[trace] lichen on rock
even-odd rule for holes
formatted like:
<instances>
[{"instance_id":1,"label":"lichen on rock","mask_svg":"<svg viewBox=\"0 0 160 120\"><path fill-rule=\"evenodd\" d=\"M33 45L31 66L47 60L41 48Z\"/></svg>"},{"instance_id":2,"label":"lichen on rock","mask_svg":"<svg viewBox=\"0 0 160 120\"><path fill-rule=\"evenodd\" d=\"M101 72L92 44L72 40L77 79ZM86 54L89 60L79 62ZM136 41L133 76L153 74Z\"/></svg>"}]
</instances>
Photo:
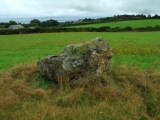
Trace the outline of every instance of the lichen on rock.
<instances>
[{"instance_id":1,"label":"lichen on rock","mask_svg":"<svg viewBox=\"0 0 160 120\"><path fill-rule=\"evenodd\" d=\"M75 80L88 74L93 74L99 76L105 70L108 68L109 68L110 62L111 59L113 55L113 51L111 47L110 47L108 43L104 38L98 37L94 39L81 44L72 44L65 47L62 51L55 55L48 56L37 62L37 64L40 69L41 73L45 76L46 76L51 80L59 83L61 82L65 83L70 81L71 83L74 79Z\"/></svg>"}]
</instances>

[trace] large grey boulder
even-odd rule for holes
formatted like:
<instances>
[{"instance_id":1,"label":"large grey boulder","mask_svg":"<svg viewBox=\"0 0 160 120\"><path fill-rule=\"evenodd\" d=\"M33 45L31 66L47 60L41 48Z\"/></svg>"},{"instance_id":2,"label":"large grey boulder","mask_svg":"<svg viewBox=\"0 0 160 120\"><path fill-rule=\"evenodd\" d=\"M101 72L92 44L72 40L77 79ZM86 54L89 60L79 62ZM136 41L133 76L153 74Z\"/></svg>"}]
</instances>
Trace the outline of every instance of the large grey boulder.
<instances>
[{"instance_id":1,"label":"large grey boulder","mask_svg":"<svg viewBox=\"0 0 160 120\"><path fill-rule=\"evenodd\" d=\"M99 76L102 72L107 70L109 68L110 62L111 59L113 55L113 51L111 47L109 45L107 41L103 38L98 37L98 38L93 39L81 44L73 44L69 45L66 47L59 53L55 55L52 55L48 56L37 62L37 64L40 69L41 73L45 76L46 76L51 80L57 82L62 85L62 84L66 84L69 82L75 81L76 80L87 75L94 75Z\"/></svg>"}]
</instances>

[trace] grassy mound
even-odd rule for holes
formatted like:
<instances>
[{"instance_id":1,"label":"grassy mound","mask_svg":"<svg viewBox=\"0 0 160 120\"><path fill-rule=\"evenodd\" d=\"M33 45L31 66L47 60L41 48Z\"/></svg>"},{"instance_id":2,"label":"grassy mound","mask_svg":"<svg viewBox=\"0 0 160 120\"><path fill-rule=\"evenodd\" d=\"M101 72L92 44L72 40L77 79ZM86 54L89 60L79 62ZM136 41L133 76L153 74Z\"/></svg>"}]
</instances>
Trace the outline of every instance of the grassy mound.
<instances>
[{"instance_id":1,"label":"grassy mound","mask_svg":"<svg viewBox=\"0 0 160 120\"><path fill-rule=\"evenodd\" d=\"M110 69L109 73L105 73L99 77L90 76L86 77L84 81L89 81L88 83L86 82L80 86L75 88L71 88L59 89L58 85L49 81L40 74L38 69L35 63L31 63L30 65L18 65L12 68L6 72L0 72L0 119L4 120L13 119L20 120L24 119L45 120L55 119L62 120L87 120L121 119L125 120L132 119L148 120L151 119L160 119L160 103L159 105L160 97L160 72L152 69L146 71L136 68L132 68L125 66L121 66L115 65Z\"/></svg>"}]
</instances>

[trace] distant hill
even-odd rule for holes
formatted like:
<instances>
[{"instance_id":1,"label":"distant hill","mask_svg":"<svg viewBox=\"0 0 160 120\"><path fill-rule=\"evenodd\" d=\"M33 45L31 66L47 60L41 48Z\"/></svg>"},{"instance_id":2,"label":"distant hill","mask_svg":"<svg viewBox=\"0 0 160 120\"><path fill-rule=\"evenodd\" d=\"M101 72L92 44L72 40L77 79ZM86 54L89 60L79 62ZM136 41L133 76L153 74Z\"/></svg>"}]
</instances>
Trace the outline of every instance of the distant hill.
<instances>
[{"instance_id":1,"label":"distant hill","mask_svg":"<svg viewBox=\"0 0 160 120\"><path fill-rule=\"evenodd\" d=\"M129 27L135 28L142 27L152 26L150 27L160 26L160 19L147 19L145 20L138 20L122 21L113 22L101 23L97 23L93 24L93 23L85 25L83 25L69 26L66 28L86 28L90 27L94 28L98 28L107 26L113 28L118 27L122 28Z\"/></svg>"}]
</instances>

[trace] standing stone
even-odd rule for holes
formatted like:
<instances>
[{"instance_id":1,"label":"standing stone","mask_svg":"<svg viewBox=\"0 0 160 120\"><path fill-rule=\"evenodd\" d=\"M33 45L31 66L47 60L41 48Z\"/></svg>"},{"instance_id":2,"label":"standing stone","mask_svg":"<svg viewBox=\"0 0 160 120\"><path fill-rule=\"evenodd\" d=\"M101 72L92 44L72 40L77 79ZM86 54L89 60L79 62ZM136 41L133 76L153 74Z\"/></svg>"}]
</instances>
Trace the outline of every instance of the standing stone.
<instances>
[{"instance_id":1,"label":"standing stone","mask_svg":"<svg viewBox=\"0 0 160 120\"><path fill-rule=\"evenodd\" d=\"M46 76L51 80L57 82L62 85L62 84L66 84L73 81L85 76L86 75L94 75L99 76L105 69L106 71L108 67L109 69L110 61L113 55L113 51L111 47L109 45L107 41L103 38L98 37L98 38L93 39L81 44L73 44L69 45L66 47L59 53L55 55L48 56L37 62L38 67L40 68L40 72L45 76Z\"/></svg>"}]
</instances>

